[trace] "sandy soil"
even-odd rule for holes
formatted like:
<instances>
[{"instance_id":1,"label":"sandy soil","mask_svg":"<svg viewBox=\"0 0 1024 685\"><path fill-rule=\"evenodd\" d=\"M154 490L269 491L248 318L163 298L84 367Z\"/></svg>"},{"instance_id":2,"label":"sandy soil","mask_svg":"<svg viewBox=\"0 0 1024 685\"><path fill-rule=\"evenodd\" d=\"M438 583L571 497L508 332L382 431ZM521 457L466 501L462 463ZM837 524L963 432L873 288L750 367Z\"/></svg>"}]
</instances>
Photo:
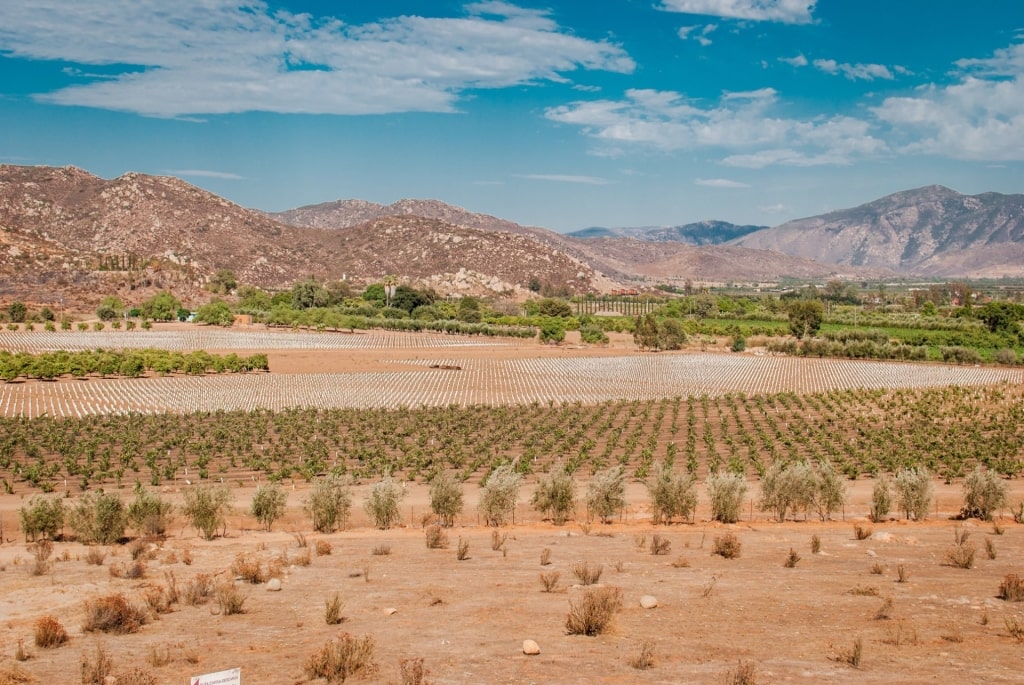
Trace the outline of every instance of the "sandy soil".
<instances>
[{"instance_id":1,"label":"sandy soil","mask_svg":"<svg viewBox=\"0 0 1024 685\"><path fill-rule=\"evenodd\" d=\"M0 635L7 668L20 638L33 657L19 665L42 682L76 683L79 660L101 643L112 654L117 671L139 665L163 683L185 682L192 675L241 666L244 683L304 683L303 663L316 648L343 632L374 636L379 672L361 682L399 682L398 660L422 656L434 683L718 683L741 659L754 662L760 682L853 683L1020 682L1021 644L1008 634L1005 618L1024 621L1024 607L994 597L1005 574L1021 571L1024 527L1002 519L1003 534L996 535L991 524L948 520L959 505L959 487L937 484L936 514L923 523L868 524L864 518L871 482L853 482L844 521L774 523L749 507L743 521L731 527L705 521L706 507L698 509L697 523L655 527L649 522L644 487L632 483L627 498L635 504L618 523L591 526L588 536L576 521L560 528L540 520L526 505L530 492L525 488L504 552L491 550L492 530L476 524L474 487L468 488L466 516L449 532L449 549L427 550L419 521L428 504L425 486L410 485L403 506L405 526L387 531L373 530L359 506L364 491L357 490L350 530L315 536L301 511L303 485L290 492L289 514L268 534L240 512L231 517L226 537L204 542L179 520L168 539L154 546L143 580L114 579L108 569L131 559L125 546L112 546L103 566L87 565L83 545L57 542L51 568L44 576L31 575L31 553L15 531L17 496L0 498L6 540L0 548ZM231 562L239 552L253 554L264 563L287 556L282 592L268 592L265 586L238 583L248 595L243 616L220 616L212 606L175 606L130 636L83 634L83 600L119 591L140 604L147 589L166 584L170 571L181 586L201 572L229 581ZM622 588L626 602L609 633L597 637L569 636L563 627L569 604L583 592L574 583L572 564L584 560L604 567L601 583ZM45 613L57 617L72 635L68 644L52 650L32 646L32 623ZM957 526L963 526L978 549L976 567L967 571L942 563ZM730 561L710 553L714 537L733 531L743 544L741 557ZM324 625L324 601L336 591L344 598L346 620L339 626ZM628 664L645 639L654 643L654 668L639 672ZM859 637L863 642L863 662L857 670L835 659ZM659 557L638 546L658 533L672 542L669 554ZM539 573L554 570L562 575L556 593L542 593ZM236 512L247 508L253 488L236 489ZM459 562L454 549L460 536L470 542L470 558ZM538 641L540 656L522 655L523 639ZM873 528L872 539L854 540L855 523ZM638 602L645 593L656 596L659 607L645 611ZM331 543L331 554L318 557L312 549L319 539ZM782 566L791 548L802 557L794 569ZM886 599L893 599L890 618L875 618ZM292 532L306 531L309 548L300 549ZM551 566L538 563L542 549L551 549ZM896 583L897 565L904 565L909 581ZM809 551L813 534L821 539L821 553ZM390 555L373 555L378 545L390 545ZM986 555L986 543L994 545L995 560ZM310 550L310 566L296 564Z\"/></svg>"}]
</instances>

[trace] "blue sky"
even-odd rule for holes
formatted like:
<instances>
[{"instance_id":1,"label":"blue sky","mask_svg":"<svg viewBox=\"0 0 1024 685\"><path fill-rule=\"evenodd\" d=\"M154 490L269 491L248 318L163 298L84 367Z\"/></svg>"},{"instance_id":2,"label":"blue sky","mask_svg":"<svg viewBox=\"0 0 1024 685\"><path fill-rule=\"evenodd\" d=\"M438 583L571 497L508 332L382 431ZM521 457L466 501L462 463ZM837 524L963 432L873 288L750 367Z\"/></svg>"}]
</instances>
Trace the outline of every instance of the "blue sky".
<instances>
[{"instance_id":1,"label":"blue sky","mask_svg":"<svg viewBox=\"0 0 1024 685\"><path fill-rule=\"evenodd\" d=\"M434 198L523 223L565 231L591 226L664 225L711 219L768 225L854 205L903 189L938 183L966 193L1024 191L1024 3L1013 0L437 0L14 0L0 3L0 163L74 165L109 179L128 171L174 175L249 207L273 211L346 197L389 203L405 197Z\"/></svg>"}]
</instances>

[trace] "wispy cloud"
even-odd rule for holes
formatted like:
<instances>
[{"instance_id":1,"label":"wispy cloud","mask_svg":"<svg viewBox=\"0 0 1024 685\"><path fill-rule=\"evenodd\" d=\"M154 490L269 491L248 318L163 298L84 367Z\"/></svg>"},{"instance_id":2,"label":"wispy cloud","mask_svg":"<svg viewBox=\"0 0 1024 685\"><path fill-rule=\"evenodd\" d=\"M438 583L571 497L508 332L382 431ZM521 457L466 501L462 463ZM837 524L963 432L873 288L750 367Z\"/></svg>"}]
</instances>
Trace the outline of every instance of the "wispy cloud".
<instances>
[{"instance_id":1,"label":"wispy cloud","mask_svg":"<svg viewBox=\"0 0 1024 685\"><path fill-rule=\"evenodd\" d=\"M851 80L872 80L879 79L890 80L894 79L893 70L883 64L841 63L831 59L814 59L813 66L820 71L831 74L840 74ZM905 69L899 67L900 73L908 73Z\"/></svg>"},{"instance_id":2,"label":"wispy cloud","mask_svg":"<svg viewBox=\"0 0 1024 685\"><path fill-rule=\"evenodd\" d=\"M817 0L663 0L660 9L667 11L691 14L718 16L723 18L798 24L810 23L814 20L812 16Z\"/></svg>"},{"instance_id":3,"label":"wispy cloud","mask_svg":"<svg viewBox=\"0 0 1024 685\"><path fill-rule=\"evenodd\" d=\"M803 54L799 54L795 56L790 58L780 57L779 61L783 62L795 67L803 67L807 66L809 62Z\"/></svg>"},{"instance_id":4,"label":"wispy cloud","mask_svg":"<svg viewBox=\"0 0 1024 685\"><path fill-rule=\"evenodd\" d=\"M712 41L707 37L719 27L715 24L708 24L703 26L698 25L681 27L678 31L678 35L681 39L686 40L692 37L696 41L702 46L706 47L712 44Z\"/></svg>"},{"instance_id":5,"label":"wispy cloud","mask_svg":"<svg viewBox=\"0 0 1024 685\"><path fill-rule=\"evenodd\" d=\"M579 184L598 185L609 185L611 181L598 177L582 175L543 174L525 174L518 176L526 179L555 182L575 183Z\"/></svg>"},{"instance_id":6,"label":"wispy cloud","mask_svg":"<svg viewBox=\"0 0 1024 685\"><path fill-rule=\"evenodd\" d=\"M779 203L773 205L759 206L758 209L764 213L773 214L778 214L787 213L791 211L786 205Z\"/></svg>"},{"instance_id":7,"label":"wispy cloud","mask_svg":"<svg viewBox=\"0 0 1024 685\"><path fill-rule=\"evenodd\" d=\"M262 0L210 0L170 3L153 0L34 0L30 3L0 2L0 51L19 58L63 61L81 65L115 65L115 75L101 77L82 71L83 83L37 96L44 102L119 110L160 117L257 111L292 113L362 114L421 111L454 112L461 93L470 88L500 88L546 81L566 81L566 74L581 69L631 73L636 65L621 47L606 40L587 40L561 28L546 11L522 8L507 2L490 1L468 4L460 17L405 16L354 26L329 16L316 17L272 8Z\"/></svg>"},{"instance_id":8,"label":"wispy cloud","mask_svg":"<svg viewBox=\"0 0 1024 685\"><path fill-rule=\"evenodd\" d=\"M749 184L728 179L720 178L716 178L712 179L696 179L694 183L699 186L718 188L737 189L750 188Z\"/></svg>"},{"instance_id":9,"label":"wispy cloud","mask_svg":"<svg viewBox=\"0 0 1024 685\"><path fill-rule=\"evenodd\" d=\"M218 179L227 180L243 180L244 177L235 173L210 170L194 169L182 169L180 170L167 170L166 173L170 175L184 177L197 177Z\"/></svg>"},{"instance_id":10,"label":"wispy cloud","mask_svg":"<svg viewBox=\"0 0 1024 685\"><path fill-rule=\"evenodd\" d=\"M604 146L632 145L666 151L704 149L718 150L728 154L721 162L729 166L759 168L775 164L802 166L850 163L858 157L880 153L885 150L885 143L871 135L868 121L846 116L816 117L805 119L788 118L778 115L778 94L771 88L724 94L718 103L710 106L689 100L675 91L629 90L623 100L580 101L547 110L545 115L551 120L580 127L583 133Z\"/></svg>"}]
</instances>

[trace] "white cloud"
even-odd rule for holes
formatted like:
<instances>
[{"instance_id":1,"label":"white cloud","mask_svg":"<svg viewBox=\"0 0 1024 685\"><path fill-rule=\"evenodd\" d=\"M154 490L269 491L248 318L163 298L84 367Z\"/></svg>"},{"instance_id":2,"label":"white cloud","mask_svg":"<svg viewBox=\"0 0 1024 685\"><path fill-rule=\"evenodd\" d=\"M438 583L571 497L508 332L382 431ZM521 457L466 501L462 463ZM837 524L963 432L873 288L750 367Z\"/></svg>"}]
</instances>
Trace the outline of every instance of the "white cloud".
<instances>
[{"instance_id":1,"label":"white cloud","mask_svg":"<svg viewBox=\"0 0 1024 685\"><path fill-rule=\"evenodd\" d=\"M807 66L809 62L803 54L799 54L795 56L790 58L779 58L779 61L789 64L794 67L803 67Z\"/></svg>"},{"instance_id":2,"label":"white cloud","mask_svg":"<svg viewBox=\"0 0 1024 685\"><path fill-rule=\"evenodd\" d=\"M14 57L63 61L85 65L111 65L128 68L100 78L83 74L86 82L37 97L46 102L120 110L161 117L255 111L298 113L359 114L416 111L454 112L461 91L472 88L500 88L543 81L564 81L566 73L584 69L631 73L636 64L617 44L580 38L560 28L547 12L495 1L470 3L461 18L406 16L360 25L346 24L337 19L272 9L262 0L210 0L170 3L159 0L35 0L29 3L0 2L0 51Z\"/></svg>"},{"instance_id":3,"label":"white cloud","mask_svg":"<svg viewBox=\"0 0 1024 685\"><path fill-rule=\"evenodd\" d=\"M895 78L889 67L879 64L860 64L840 63L831 59L817 59L813 61L813 66L819 70L831 74L841 74L851 80L871 80L880 79L891 80ZM902 67L895 67L902 73L910 73Z\"/></svg>"},{"instance_id":4,"label":"white cloud","mask_svg":"<svg viewBox=\"0 0 1024 685\"><path fill-rule=\"evenodd\" d=\"M691 14L717 16L725 18L798 24L809 23L813 21L812 13L818 0L663 0L659 9L667 11Z\"/></svg>"},{"instance_id":5,"label":"white cloud","mask_svg":"<svg viewBox=\"0 0 1024 685\"><path fill-rule=\"evenodd\" d=\"M579 175L541 174L527 174L518 176L521 178L544 181L572 183L594 185L608 185L612 181L598 177Z\"/></svg>"},{"instance_id":6,"label":"white cloud","mask_svg":"<svg viewBox=\"0 0 1024 685\"><path fill-rule=\"evenodd\" d=\"M707 187L735 189L750 188L749 184L728 179L718 178L713 179L698 179L694 181L695 185Z\"/></svg>"},{"instance_id":7,"label":"white cloud","mask_svg":"<svg viewBox=\"0 0 1024 685\"><path fill-rule=\"evenodd\" d=\"M624 100L600 100L574 103L549 109L545 114L551 120L581 127L584 134L607 146L634 145L663 151L705 149L727 151L724 163L732 166L758 168L774 164L805 166L829 164L848 164L860 157L884 152L886 145L871 134L869 122L844 116L797 119L776 116L777 92L767 87L760 90L725 94L717 104L706 107L687 100L682 94L670 91L628 90Z\"/></svg>"},{"instance_id":8,"label":"white cloud","mask_svg":"<svg viewBox=\"0 0 1024 685\"><path fill-rule=\"evenodd\" d=\"M791 211L788 206L778 203L773 205L759 206L758 209L764 213L773 214L789 213Z\"/></svg>"},{"instance_id":9,"label":"white cloud","mask_svg":"<svg viewBox=\"0 0 1024 685\"><path fill-rule=\"evenodd\" d=\"M929 85L919 88L913 95L887 98L880 106L872 110L877 117L891 126L893 138L899 140L899 151L941 156L964 160L997 162L1024 161L1024 44L1016 44L998 50L989 58L960 59L955 65L961 70L959 82L947 86Z\"/></svg>"},{"instance_id":10,"label":"white cloud","mask_svg":"<svg viewBox=\"0 0 1024 685\"><path fill-rule=\"evenodd\" d=\"M706 47L712 44L712 41L707 37L718 28L718 24L708 24L703 26L698 25L681 27L678 31L678 35L681 39L686 40L692 35L693 39L697 41L701 46Z\"/></svg>"},{"instance_id":11,"label":"white cloud","mask_svg":"<svg viewBox=\"0 0 1024 685\"><path fill-rule=\"evenodd\" d=\"M181 170L169 170L165 173L175 176L184 177L198 177L219 179L226 180L244 180L243 176L234 173L209 170L191 169L183 169Z\"/></svg>"}]
</instances>

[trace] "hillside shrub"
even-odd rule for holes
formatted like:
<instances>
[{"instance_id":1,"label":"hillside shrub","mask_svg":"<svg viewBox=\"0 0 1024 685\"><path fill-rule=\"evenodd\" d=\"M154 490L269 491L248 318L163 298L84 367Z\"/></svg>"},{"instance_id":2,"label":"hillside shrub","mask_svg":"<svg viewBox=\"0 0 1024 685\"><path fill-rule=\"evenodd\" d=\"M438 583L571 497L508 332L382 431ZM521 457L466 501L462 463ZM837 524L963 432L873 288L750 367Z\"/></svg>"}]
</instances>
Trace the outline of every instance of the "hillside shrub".
<instances>
[{"instance_id":1,"label":"hillside shrub","mask_svg":"<svg viewBox=\"0 0 1024 685\"><path fill-rule=\"evenodd\" d=\"M39 539L54 539L63 528L65 520L65 512L63 501L58 498L46 498L35 496L28 500L27 504L19 509L20 524L27 541L33 542Z\"/></svg>"},{"instance_id":2,"label":"hillside shrub","mask_svg":"<svg viewBox=\"0 0 1024 685\"><path fill-rule=\"evenodd\" d=\"M86 544L96 543L106 545L112 544L123 538L128 519L127 512L121 499L115 494L100 491L83 495L72 508L69 517L69 524L78 540Z\"/></svg>"},{"instance_id":3,"label":"hillside shrub","mask_svg":"<svg viewBox=\"0 0 1024 685\"><path fill-rule=\"evenodd\" d=\"M961 517L966 518L970 517L985 520L991 520L993 512L1008 506L1009 500L1007 483L996 473L977 466L966 478L963 484L964 507L961 512Z\"/></svg>"},{"instance_id":4,"label":"hillside shrub","mask_svg":"<svg viewBox=\"0 0 1024 685\"><path fill-rule=\"evenodd\" d=\"M532 506L543 515L549 518L556 525L564 525L575 509L575 484L571 475L563 465L557 465L548 476L539 480L537 487L531 499Z\"/></svg>"},{"instance_id":5,"label":"hillside shrub","mask_svg":"<svg viewBox=\"0 0 1024 685\"><path fill-rule=\"evenodd\" d=\"M127 511L128 519L137 533L147 536L159 536L164 535L174 511L174 507L172 503L138 485L135 490L135 498L129 505Z\"/></svg>"},{"instance_id":6,"label":"hillside shrub","mask_svg":"<svg viewBox=\"0 0 1024 685\"><path fill-rule=\"evenodd\" d=\"M740 474L725 472L717 472L709 475L706 482L706 486L709 494L712 519L726 523L735 523L739 518L744 498L747 491L747 484L744 478Z\"/></svg>"},{"instance_id":7,"label":"hillside shrub","mask_svg":"<svg viewBox=\"0 0 1024 685\"><path fill-rule=\"evenodd\" d=\"M349 518L351 507L351 493L347 482L338 476L332 475L314 482L304 506L306 513L311 517L314 528L317 532L330 533L339 528L344 528Z\"/></svg>"},{"instance_id":8,"label":"hillside shrub","mask_svg":"<svg viewBox=\"0 0 1024 685\"><path fill-rule=\"evenodd\" d=\"M880 474L874 483L872 490L872 498L870 516L871 520L875 522L880 522L886 518L891 510L892 504L892 499L891 484L889 478L884 474Z\"/></svg>"},{"instance_id":9,"label":"hillside shrub","mask_svg":"<svg viewBox=\"0 0 1024 685\"><path fill-rule=\"evenodd\" d=\"M900 468L893 480L893 485L896 495L896 505L904 512L907 519L913 518L918 521L925 520L931 503L934 489L931 479L931 474L928 469L922 466Z\"/></svg>"},{"instance_id":10,"label":"hillside shrub","mask_svg":"<svg viewBox=\"0 0 1024 685\"><path fill-rule=\"evenodd\" d=\"M196 530L200 532L205 539L210 540L216 536L218 530L226 525L226 517L230 510L231 494L227 487L221 486L206 485L185 490L182 512Z\"/></svg>"},{"instance_id":11,"label":"hillside shrub","mask_svg":"<svg viewBox=\"0 0 1024 685\"><path fill-rule=\"evenodd\" d=\"M660 462L653 466L651 477L646 484L651 499L652 519L655 524L669 523L676 517L685 520L690 519L696 507L697 499L695 488L695 480L691 474L674 474L671 468Z\"/></svg>"},{"instance_id":12,"label":"hillside shrub","mask_svg":"<svg viewBox=\"0 0 1024 685\"><path fill-rule=\"evenodd\" d=\"M443 527L452 527L456 517L462 513L464 506L464 496L462 484L452 475L442 471L431 479L429 487L430 505L433 512L438 518Z\"/></svg>"},{"instance_id":13,"label":"hillside shrub","mask_svg":"<svg viewBox=\"0 0 1024 685\"><path fill-rule=\"evenodd\" d=\"M622 466L615 466L595 475L588 486L586 501L588 511L591 516L596 516L605 524L610 523L613 517L623 511L626 507L625 492L625 473Z\"/></svg>"},{"instance_id":14,"label":"hillside shrub","mask_svg":"<svg viewBox=\"0 0 1024 685\"><path fill-rule=\"evenodd\" d=\"M399 506L405 494L404 490L399 483L389 476L372 485L367 498L364 503L364 509L378 529L388 529L400 523L401 517Z\"/></svg>"},{"instance_id":15,"label":"hillside shrub","mask_svg":"<svg viewBox=\"0 0 1024 685\"><path fill-rule=\"evenodd\" d=\"M270 531L273 523L284 515L286 506L287 494L279 483L266 483L258 486L253 496L250 508L251 515L258 520L266 531Z\"/></svg>"},{"instance_id":16,"label":"hillside shrub","mask_svg":"<svg viewBox=\"0 0 1024 685\"><path fill-rule=\"evenodd\" d=\"M485 521L485 525L498 527L503 525L511 519L518 498L518 494L521 482L521 475L516 473L512 464L508 463L494 469L483 484L478 508Z\"/></svg>"}]
</instances>

